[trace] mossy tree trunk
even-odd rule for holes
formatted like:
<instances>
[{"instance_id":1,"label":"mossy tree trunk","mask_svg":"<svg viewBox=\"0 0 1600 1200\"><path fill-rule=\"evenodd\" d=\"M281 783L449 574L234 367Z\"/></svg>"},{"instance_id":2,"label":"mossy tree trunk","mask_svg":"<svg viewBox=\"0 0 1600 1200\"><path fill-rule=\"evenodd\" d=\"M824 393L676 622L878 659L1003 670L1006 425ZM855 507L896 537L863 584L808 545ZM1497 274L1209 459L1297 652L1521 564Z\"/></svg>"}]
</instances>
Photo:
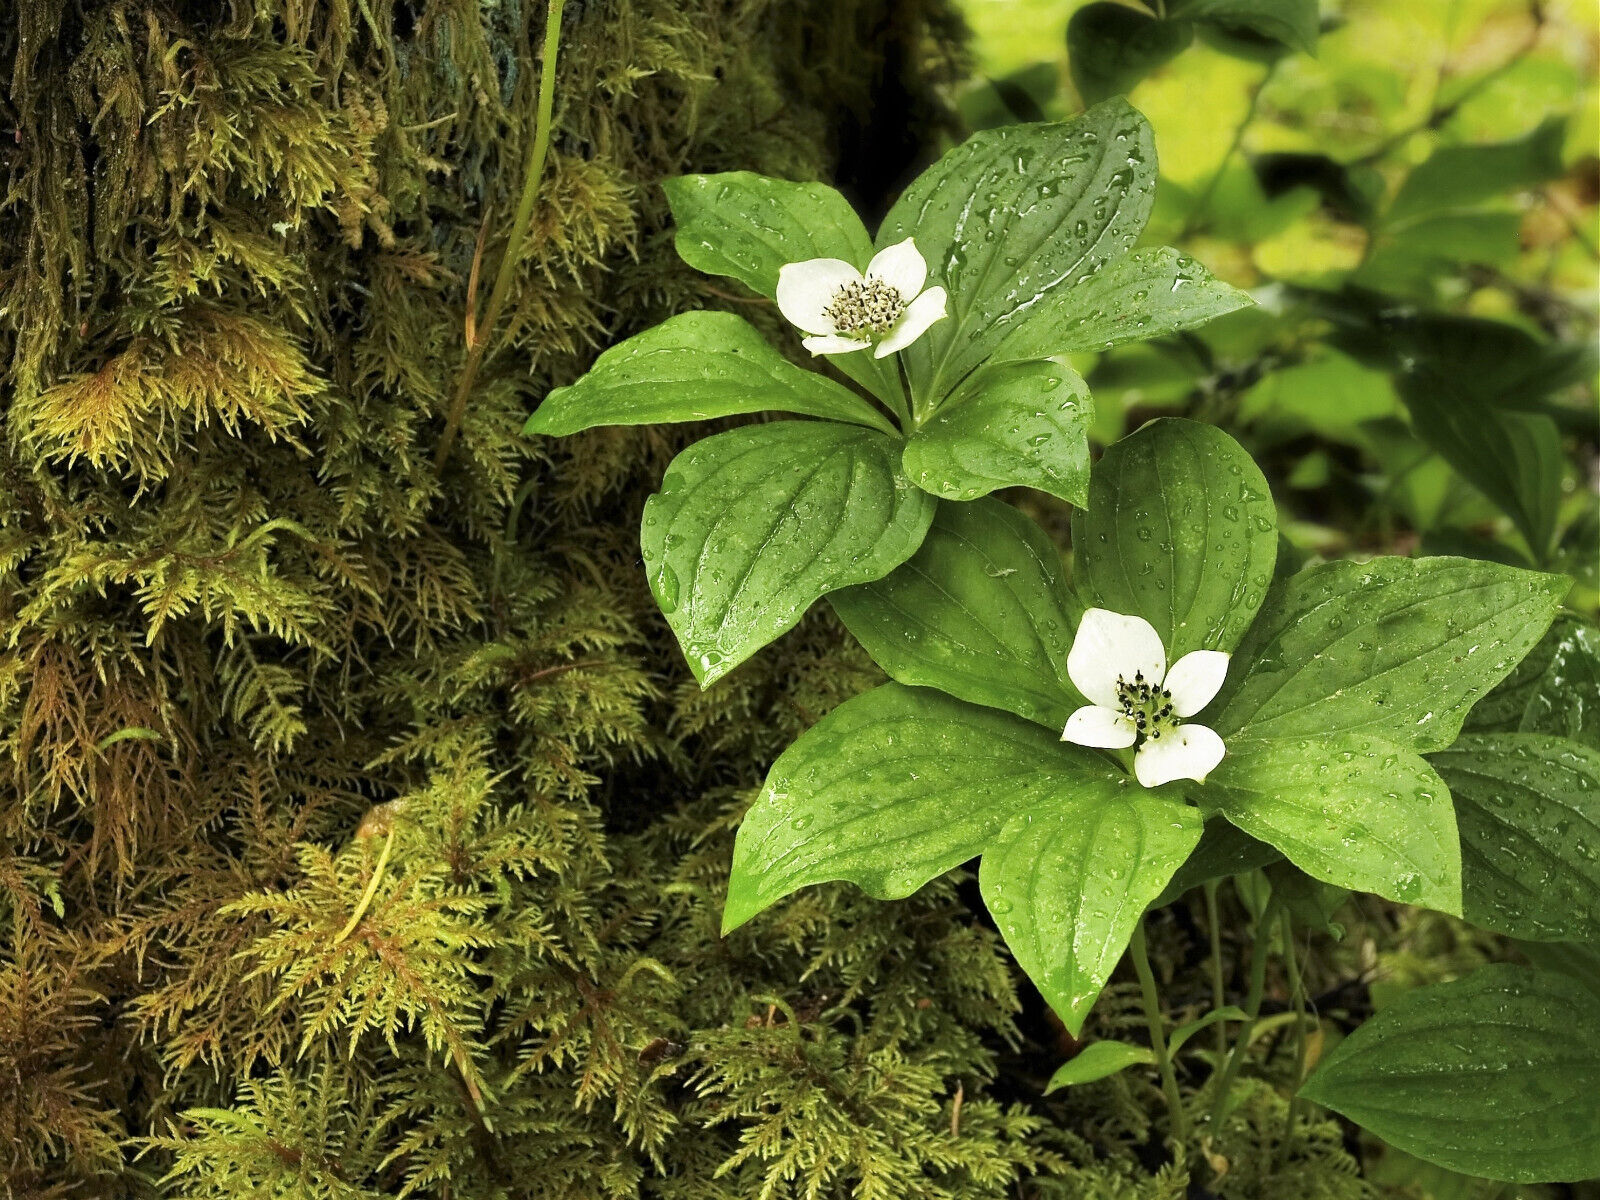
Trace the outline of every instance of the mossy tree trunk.
<instances>
[{"instance_id":1,"label":"mossy tree trunk","mask_svg":"<svg viewBox=\"0 0 1600 1200\"><path fill-rule=\"evenodd\" d=\"M636 559L636 513L674 447L674 433L608 429L558 446L520 437L525 412L608 343L678 308L729 305L763 323L772 315L676 262L657 181L681 170L753 169L794 178L837 177L867 211L881 208L939 121L933 89L952 69L957 24L938 0L567 0L553 146L502 326L442 472L432 464L475 304L471 282L499 266L532 132L545 6L532 0L21 1L0 23L10 91L0 106L0 351L6 424L0 482L0 1173L7 1196L749 1197L759 1195L1002 1197L1037 1159L1038 1120L982 1096L1016 1001L998 946L941 884L898 906L820 890L725 943L716 930L733 822L771 757L802 727L873 676L823 617L707 695L695 690L649 600Z\"/></svg>"}]
</instances>

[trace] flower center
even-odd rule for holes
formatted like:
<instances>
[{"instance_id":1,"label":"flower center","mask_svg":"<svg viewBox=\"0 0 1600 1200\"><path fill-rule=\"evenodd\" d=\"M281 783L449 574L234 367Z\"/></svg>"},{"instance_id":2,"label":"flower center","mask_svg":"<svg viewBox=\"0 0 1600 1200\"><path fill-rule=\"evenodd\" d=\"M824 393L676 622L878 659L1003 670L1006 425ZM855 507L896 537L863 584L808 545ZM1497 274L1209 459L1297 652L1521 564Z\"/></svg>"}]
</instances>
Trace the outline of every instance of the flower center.
<instances>
[{"instance_id":1,"label":"flower center","mask_svg":"<svg viewBox=\"0 0 1600 1200\"><path fill-rule=\"evenodd\" d=\"M840 334L868 332L879 335L886 334L905 311L906 301L898 289L880 279L869 277L862 282L852 282L839 288L824 311Z\"/></svg>"},{"instance_id":2,"label":"flower center","mask_svg":"<svg viewBox=\"0 0 1600 1200\"><path fill-rule=\"evenodd\" d=\"M1159 740L1164 732L1168 732L1180 723L1175 716L1170 692L1164 687L1145 680L1141 671L1137 671L1131 682L1122 676L1117 677L1117 692L1120 711L1134 721L1139 744L1148 740Z\"/></svg>"}]
</instances>

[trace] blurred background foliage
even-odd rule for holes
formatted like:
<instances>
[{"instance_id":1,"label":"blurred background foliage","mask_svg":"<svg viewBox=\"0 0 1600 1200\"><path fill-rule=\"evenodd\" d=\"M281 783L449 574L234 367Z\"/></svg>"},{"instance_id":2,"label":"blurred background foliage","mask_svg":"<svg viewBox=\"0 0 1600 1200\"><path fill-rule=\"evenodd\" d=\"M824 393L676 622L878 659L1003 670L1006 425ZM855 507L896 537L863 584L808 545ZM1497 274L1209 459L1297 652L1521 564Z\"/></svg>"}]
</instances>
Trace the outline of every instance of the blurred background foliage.
<instances>
[{"instance_id":1,"label":"blurred background foliage","mask_svg":"<svg viewBox=\"0 0 1600 1200\"><path fill-rule=\"evenodd\" d=\"M961 111L973 126L1067 115L1113 91L1124 91L1155 127L1163 180L1146 240L1180 245L1232 283L1252 289L1260 305L1177 339L1120 349L1082 363L1099 403L1098 437L1110 441L1156 412L1182 412L1223 425L1242 438L1276 481L1287 536L1301 552L1333 556L1380 551L1462 553L1572 572L1583 586L1569 601L1582 611L1596 604L1596 200L1600 190L1595 63L1600 18L1587 0L1337 0L1320 5L1302 0L965 0L980 74L961 95Z\"/></svg>"}]
</instances>

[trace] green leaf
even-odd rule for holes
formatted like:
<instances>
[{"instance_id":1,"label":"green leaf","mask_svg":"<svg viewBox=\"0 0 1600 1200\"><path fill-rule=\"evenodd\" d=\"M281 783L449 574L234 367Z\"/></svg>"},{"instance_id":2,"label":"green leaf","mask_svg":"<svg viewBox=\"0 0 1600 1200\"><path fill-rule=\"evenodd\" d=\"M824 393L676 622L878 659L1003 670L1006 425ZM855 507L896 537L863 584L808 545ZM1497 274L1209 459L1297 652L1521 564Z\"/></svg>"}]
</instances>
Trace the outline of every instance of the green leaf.
<instances>
[{"instance_id":1,"label":"green leaf","mask_svg":"<svg viewBox=\"0 0 1600 1200\"><path fill-rule=\"evenodd\" d=\"M1231 28L1241 28L1309 53L1315 52L1319 25L1317 0L1178 0L1168 7L1171 15Z\"/></svg>"},{"instance_id":2,"label":"green leaf","mask_svg":"<svg viewBox=\"0 0 1600 1200\"><path fill-rule=\"evenodd\" d=\"M873 252L870 236L849 202L834 189L820 183L794 183L744 171L719 174L677 176L663 182L676 227L675 244L680 257L691 266L706 273L736 278L767 299L775 295L779 270L787 263L825 257L839 258L863 268Z\"/></svg>"},{"instance_id":3,"label":"green leaf","mask_svg":"<svg viewBox=\"0 0 1600 1200\"><path fill-rule=\"evenodd\" d=\"M1086 757L1086 768L1048 804L1015 816L983 854L979 876L982 895L1015 958L1074 1036L1079 1032L1101 989L1123 954L1138 920L1201 838L1202 818L1197 809L1150 793L1119 772Z\"/></svg>"},{"instance_id":4,"label":"green leaf","mask_svg":"<svg viewBox=\"0 0 1600 1200\"><path fill-rule=\"evenodd\" d=\"M1341 1043L1303 1086L1300 1094L1342 1114L1402 1150L1436 1164L1483 1178L1516 1182L1576 1181L1600 1175L1600 1009L1584 987L1560 974L1494 964L1454 982L1418 988L1386 1007Z\"/></svg>"},{"instance_id":5,"label":"green leaf","mask_svg":"<svg viewBox=\"0 0 1600 1200\"><path fill-rule=\"evenodd\" d=\"M1085 702L1067 679L1066 660L1081 610L1064 583L1059 552L1044 531L1022 513L998 500L984 499L965 504L941 503L921 547L910 560L879 581L832 593L829 602L874 661L899 683L931 686L972 703L1004 709L1059 732L1071 712Z\"/></svg>"},{"instance_id":6,"label":"green leaf","mask_svg":"<svg viewBox=\"0 0 1600 1200\"><path fill-rule=\"evenodd\" d=\"M1189 329L1255 303L1246 293L1216 279L1201 263L1176 249L1162 248L1138 251L1113 260L1071 288L1047 292L1028 314L1016 320L992 356L994 362L1040 358L1072 353L1105 351L1119 345Z\"/></svg>"},{"instance_id":7,"label":"green leaf","mask_svg":"<svg viewBox=\"0 0 1600 1200\"><path fill-rule=\"evenodd\" d=\"M1283 856L1275 847L1255 839L1225 819L1210 819L1207 823L1196 849L1174 875L1161 895L1150 907L1157 908L1171 904L1187 891L1209 882L1249 872L1281 860ZM1201 792L1194 797L1198 801L1206 798Z\"/></svg>"},{"instance_id":8,"label":"green leaf","mask_svg":"<svg viewBox=\"0 0 1600 1200\"><path fill-rule=\"evenodd\" d=\"M563 436L596 426L694 421L773 409L868 426L895 435L895 428L858 396L821 374L798 367L779 354L744 319L728 313L705 311L678 315L602 353L589 372L572 385L552 390L527 422L524 433Z\"/></svg>"},{"instance_id":9,"label":"green leaf","mask_svg":"<svg viewBox=\"0 0 1600 1200\"><path fill-rule=\"evenodd\" d=\"M1467 390L1454 386L1450 376L1419 367L1401 381L1400 392L1418 436L1441 455L1463 477L1511 517L1536 559L1542 562L1550 550L1566 469L1559 428L1549 416L1508 410L1474 398Z\"/></svg>"},{"instance_id":10,"label":"green leaf","mask_svg":"<svg viewBox=\"0 0 1600 1200\"><path fill-rule=\"evenodd\" d=\"M1161 418L1112 446L1093 470L1088 508L1073 515L1073 533L1080 594L1094 605L1146 618L1161 636L1170 662L1195 649L1233 651L1268 591L1277 551L1275 511L1265 479L1248 454L1231 437L1214 427L1184 420Z\"/></svg>"},{"instance_id":11,"label":"green leaf","mask_svg":"<svg viewBox=\"0 0 1600 1200\"><path fill-rule=\"evenodd\" d=\"M1195 32L1190 22L1159 20L1155 15L1104 0L1097 0L1075 11L1067 26L1066 41L1072 79L1084 104L1093 104L1113 95L1126 93L1143 78L1173 58L1191 43Z\"/></svg>"},{"instance_id":12,"label":"green leaf","mask_svg":"<svg viewBox=\"0 0 1600 1200\"><path fill-rule=\"evenodd\" d=\"M1229 1005L1211 1010L1200 1017L1177 1027L1170 1036L1168 1042L1168 1056L1169 1060L1175 1057L1185 1044L1197 1033L1220 1021L1249 1021L1249 1016L1245 1011L1236 1006Z\"/></svg>"},{"instance_id":13,"label":"green leaf","mask_svg":"<svg viewBox=\"0 0 1600 1200\"><path fill-rule=\"evenodd\" d=\"M884 220L877 243L886 247L913 235L930 265L930 281L947 287L950 314L902 354L914 393L937 402L995 349L1015 322L1052 290L1070 288L1131 248L1149 214L1156 173L1154 140L1147 122L1122 100L1110 100L1069 122L1014 126L978 133L951 151L911 184Z\"/></svg>"},{"instance_id":14,"label":"green leaf","mask_svg":"<svg viewBox=\"0 0 1600 1200\"><path fill-rule=\"evenodd\" d=\"M1483 561L1452 558L1405 559L1388 556L1363 563L1337 562L1313 567L1274 586L1256 622L1235 655L1210 722L1222 735L1269 739L1364 733L1421 751L1439 750L1453 742L1468 709L1500 681L1543 635L1571 581Z\"/></svg>"},{"instance_id":15,"label":"green leaf","mask_svg":"<svg viewBox=\"0 0 1600 1200\"><path fill-rule=\"evenodd\" d=\"M1576 741L1600 750L1600 629L1569 621L1556 642L1549 662L1533 687L1519 721L1519 729L1524 732L1548 733Z\"/></svg>"},{"instance_id":16,"label":"green leaf","mask_svg":"<svg viewBox=\"0 0 1600 1200\"><path fill-rule=\"evenodd\" d=\"M936 501L911 485L898 470L899 443L872 431L842 424L786 421L729 431L691 445L670 464L661 489L645 505L640 539L650 587L702 687L710 684L793 626L817 598L836 589L882 577L915 552L933 516Z\"/></svg>"},{"instance_id":17,"label":"green leaf","mask_svg":"<svg viewBox=\"0 0 1600 1200\"><path fill-rule=\"evenodd\" d=\"M1530 940L1600 940L1600 752L1565 739L1535 734L1468 734L1430 759L1454 796L1462 844L1464 915L1476 925Z\"/></svg>"},{"instance_id":18,"label":"green leaf","mask_svg":"<svg viewBox=\"0 0 1600 1200\"><path fill-rule=\"evenodd\" d=\"M1114 1041L1097 1041L1086 1046L1071 1059L1058 1068L1045 1087L1045 1094L1070 1086L1085 1084L1107 1078L1130 1066L1155 1064L1155 1056L1148 1047Z\"/></svg>"},{"instance_id":19,"label":"green leaf","mask_svg":"<svg viewBox=\"0 0 1600 1200\"><path fill-rule=\"evenodd\" d=\"M1061 744L1054 733L1009 714L964 703L935 691L887 684L844 703L815 725L779 757L736 836L723 928L730 931L800 887L833 880L850 881L878 899L900 898L983 851L1015 813L1063 802L1104 760Z\"/></svg>"},{"instance_id":20,"label":"green leaf","mask_svg":"<svg viewBox=\"0 0 1600 1200\"><path fill-rule=\"evenodd\" d=\"M1385 223L1392 224L1434 213L1469 208L1497 196L1557 178L1563 174L1562 151L1565 135L1565 118L1551 117L1522 139L1493 144L1442 146L1412 171L1403 184L1385 215Z\"/></svg>"},{"instance_id":21,"label":"green leaf","mask_svg":"<svg viewBox=\"0 0 1600 1200\"><path fill-rule=\"evenodd\" d=\"M1327 883L1460 915L1462 898L1461 859L1455 816L1448 788L1426 761L1414 753L1369 737L1333 734L1329 736L1267 742L1228 741L1228 753L1194 798L1217 809L1252 836L1273 845L1306 873Z\"/></svg>"},{"instance_id":22,"label":"green leaf","mask_svg":"<svg viewBox=\"0 0 1600 1200\"><path fill-rule=\"evenodd\" d=\"M795 183L748 172L732 172L712 175L686 175L665 180L664 186L676 226L675 247L685 262L703 272L735 278L768 300L775 297L778 275L784 264L818 258L838 258L864 269L873 254L872 240L849 202L835 190L821 183ZM901 395L900 379L891 366L865 352L832 356L835 366L882 398Z\"/></svg>"},{"instance_id":23,"label":"green leaf","mask_svg":"<svg viewBox=\"0 0 1600 1200\"><path fill-rule=\"evenodd\" d=\"M1049 361L1008 364L979 371L973 382L910 436L903 453L904 470L923 489L944 499L967 501L1009 485L1032 486L1078 506L1086 503L1089 474L1087 431L1093 417L1093 402L1084 380L1068 368Z\"/></svg>"}]
</instances>

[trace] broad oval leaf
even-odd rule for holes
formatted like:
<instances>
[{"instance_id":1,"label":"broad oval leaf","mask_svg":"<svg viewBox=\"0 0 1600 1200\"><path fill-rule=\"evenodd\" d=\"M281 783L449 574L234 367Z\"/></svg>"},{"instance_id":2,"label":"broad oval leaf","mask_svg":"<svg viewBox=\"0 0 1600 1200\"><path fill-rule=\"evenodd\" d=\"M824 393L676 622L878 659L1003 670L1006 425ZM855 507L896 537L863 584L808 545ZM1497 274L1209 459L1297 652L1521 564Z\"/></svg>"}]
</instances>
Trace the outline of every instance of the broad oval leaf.
<instances>
[{"instance_id":1,"label":"broad oval leaf","mask_svg":"<svg viewBox=\"0 0 1600 1200\"><path fill-rule=\"evenodd\" d=\"M1339 1112L1405 1152L1455 1171L1491 1179L1518 1182L1577 1181L1600 1175L1600 1007L1591 993L1563 974L1492 964L1454 982L1418 988L1405 994L1352 1033L1325 1060L1302 1088L1301 1095Z\"/></svg>"},{"instance_id":2,"label":"broad oval leaf","mask_svg":"<svg viewBox=\"0 0 1600 1200\"><path fill-rule=\"evenodd\" d=\"M775 296L779 272L785 264L817 258L838 258L864 269L874 252L869 234L848 201L834 189L817 182L797 183L743 171L708 175L684 175L665 180L664 187L676 225L675 246L682 260L705 273L735 278L768 300ZM832 356L834 365L882 398L902 396L900 378L892 366L864 352Z\"/></svg>"},{"instance_id":3,"label":"broad oval leaf","mask_svg":"<svg viewBox=\"0 0 1600 1200\"><path fill-rule=\"evenodd\" d=\"M993 354L996 362L1083 352L1100 352L1122 344L1190 329L1254 303L1248 294L1218 280L1194 258L1170 248L1137 251L1113 260L1069 289L1058 289L1045 295L1027 316L1017 321Z\"/></svg>"},{"instance_id":4,"label":"broad oval leaf","mask_svg":"<svg viewBox=\"0 0 1600 1200\"><path fill-rule=\"evenodd\" d=\"M1122 100L1108 100L1069 122L1015 126L979 132L944 156L910 185L886 217L876 242L885 247L912 235L929 261L931 280L949 290L949 315L903 353L914 392L936 403L993 351L1021 318L1051 290L1071 287L1131 248L1149 216L1156 175L1155 147L1148 122Z\"/></svg>"},{"instance_id":5,"label":"broad oval leaf","mask_svg":"<svg viewBox=\"0 0 1600 1200\"><path fill-rule=\"evenodd\" d=\"M1074 513L1073 536L1078 587L1086 602L1118 612L1145 617L1161 635L1170 663L1191 650L1234 650L1268 591L1277 554L1276 515L1266 480L1248 454L1231 437L1214 427L1180 419L1159 419L1113 445L1093 470L1087 509Z\"/></svg>"},{"instance_id":6,"label":"broad oval leaf","mask_svg":"<svg viewBox=\"0 0 1600 1200\"><path fill-rule=\"evenodd\" d=\"M1462 901L1461 860L1455 813L1448 788L1425 759L1404 749L1367 737L1338 735L1322 738L1228 743L1228 754L1194 794L1252 836L1275 847L1304 872L1327 883L1459 915Z\"/></svg>"},{"instance_id":7,"label":"broad oval leaf","mask_svg":"<svg viewBox=\"0 0 1600 1200\"><path fill-rule=\"evenodd\" d=\"M1137 922L1199 840L1203 821L1198 809L1151 793L1100 761L1054 803L1015 816L983 854L979 877L983 898L1019 964L1075 1037L1127 945Z\"/></svg>"},{"instance_id":8,"label":"broad oval leaf","mask_svg":"<svg viewBox=\"0 0 1600 1200\"><path fill-rule=\"evenodd\" d=\"M1051 361L1006 364L981 371L971 386L945 405L907 440L902 459L907 475L924 490L948 500L968 501L1010 485L1028 485L1079 506L1086 502L1089 477L1088 429L1093 417L1093 402L1083 378L1068 368Z\"/></svg>"},{"instance_id":9,"label":"broad oval leaf","mask_svg":"<svg viewBox=\"0 0 1600 1200\"><path fill-rule=\"evenodd\" d=\"M1048 1094L1065 1087L1084 1084L1107 1078L1130 1066L1155 1064L1155 1056L1150 1048L1117 1041L1097 1041L1086 1046L1054 1072L1044 1090Z\"/></svg>"},{"instance_id":10,"label":"broad oval leaf","mask_svg":"<svg viewBox=\"0 0 1600 1200\"><path fill-rule=\"evenodd\" d=\"M984 499L967 504L941 503L921 547L912 558L879 581L833 592L829 603L876 663L900 684L933 686L962 700L1009 711L1059 732L1074 709L1085 703L1067 678L1066 661L1081 609L1064 583L1059 552L1044 531L1021 512L998 500Z\"/></svg>"},{"instance_id":11,"label":"broad oval leaf","mask_svg":"<svg viewBox=\"0 0 1600 1200\"><path fill-rule=\"evenodd\" d=\"M1465 735L1430 759L1454 796L1461 837L1465 917L1476 925L1530 940L1600 940L1600 752L1565 739L1534 734Z\"/></svg>"},{"instance_id":12,"label":"broad oval leaf","mask_svg":"<svg viewBox=\"0 0 1600 1200\"><path fill-rule=\"evenodd\" d=\"M1444 557L1411 560L1387 556L1363 563L1339 562L1312 567L1275 586L1234 659L1222 693L1213 703L1215 728L1226 737L1291 738L1344 733L1365 733L1420 751L1440 750L1454 741L1468 709L1503 678L1543 635L1572 581L1490 562Z\"/></svg>"},{"instance_id":13,"label":"broad oval leaf","mask_svg":"<svg viewBox=\"0 0 1600 1200\"><path fill-rule=\"evenodd\" d=\"M793 626L813 602L829 591L879 578L911 556L927 530L937 503L899 473L899 443L871 430L835 423L785 421L729 431L688 446L669 466L661 490L645 504L640 539L650 587L702 687L710 684Z\"/></svg>"},{"instance_id":14,"label":"broad oval leaf","mask_svg":"<svg viewBox=\"0 0 1600 1200\"><path fill-rule=\"evenodd\" d=\"M574 384L552 390L526 424L524 433L563 436L596 426L692 421L770 410L777 410L863 425L896 434L895 428L860 397L819 373L800 368L779 354L748 322L733 314L704 311L680 314L602 353L590 370Z\"/></svg>"},{"instance_id":15,"label":"broad oval leaf","mask_svg":"<svg viewBox=\"0 0 1600 1200\"><path fill-rule=\"evenodd\" d=\"M799 738L774 764L760 795L737 831L723 927L730 931L799 887L845 879L880 899L898 899L984 850L1013 814L1064 802L1105 767L1102 759L1061 744L1055 734L1009 714L964 703L939 692L889 683L844 703Z\"/></svg>"}]
</instances>

